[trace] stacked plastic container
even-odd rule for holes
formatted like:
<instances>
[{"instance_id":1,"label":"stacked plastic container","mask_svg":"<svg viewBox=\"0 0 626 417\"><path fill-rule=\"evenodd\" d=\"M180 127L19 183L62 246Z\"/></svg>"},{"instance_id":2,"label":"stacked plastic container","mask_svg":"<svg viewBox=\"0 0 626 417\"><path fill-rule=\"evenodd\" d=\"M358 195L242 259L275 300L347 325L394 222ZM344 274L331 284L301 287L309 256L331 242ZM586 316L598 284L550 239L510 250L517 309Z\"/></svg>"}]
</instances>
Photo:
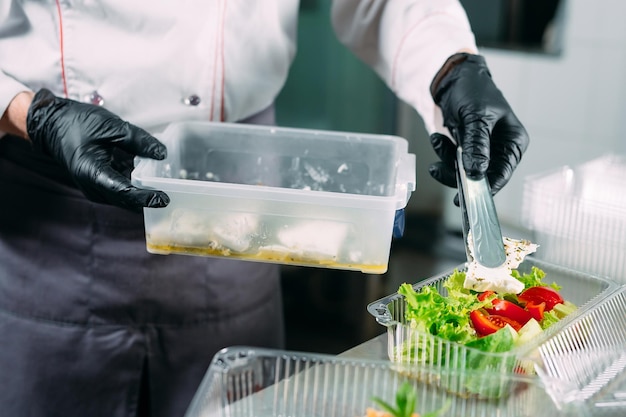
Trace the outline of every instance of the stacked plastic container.
<instances>
[{"instance_id":1,"label":"stacked plastic container","mask_svg":"<svg viewBox=\"0 0 626 417\"><path fill-rule=\"evenodd\" d=\"M554 390L551 395L558 404L585 401L592 416L626 416L626 156L609 154L574 167L567 166L526 178L524 191L523 224L535 234L535 241L542 245L536 256L549 261L590 273L606 275L621 286L539 346L536 369L541 378Z\"/></svg>"},{"instance_id":2,"label":"stacked plastic container","mask_svg":"<svg viewBox=\"0 0 626 417\"><path fill-rule=\"evenodd\" d=\"M553 171L530 176L525 180L522 214L522 222L535 236L534 241L541 245L536 257L555 263L591 273L609 276L619 282L626 284L626 157L619 155L607 155L575 167L566 166Z\"/></svg>"}]
</instances>

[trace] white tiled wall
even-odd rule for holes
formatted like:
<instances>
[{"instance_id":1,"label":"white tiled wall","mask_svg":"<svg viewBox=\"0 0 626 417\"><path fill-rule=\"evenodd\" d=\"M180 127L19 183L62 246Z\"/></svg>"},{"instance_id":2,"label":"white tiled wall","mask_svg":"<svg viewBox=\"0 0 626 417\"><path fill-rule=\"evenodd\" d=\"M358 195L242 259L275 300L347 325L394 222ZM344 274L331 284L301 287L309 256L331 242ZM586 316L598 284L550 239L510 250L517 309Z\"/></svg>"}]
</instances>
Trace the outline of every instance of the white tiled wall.
<instances>
[{"instance_id":1,"label":"white tiled wall","mask_svg":"<svg viewBox=\"0 0 626 417\"><path fill-rule=\"evenodd\" d=\"M522 227L520 221L524 178L528 175L564 165L575 165L609 152L626 153L626 32L626 26L623 22L626 11L626 0L565 0L562 54L555 56L487 49L480 51L486 58L495 81L529 132L531 144L512 180L496 197L497 212L503 225ZM454 225L459 217L455 206L445 205L445 220Z\"/></svg>"}]
</instances>

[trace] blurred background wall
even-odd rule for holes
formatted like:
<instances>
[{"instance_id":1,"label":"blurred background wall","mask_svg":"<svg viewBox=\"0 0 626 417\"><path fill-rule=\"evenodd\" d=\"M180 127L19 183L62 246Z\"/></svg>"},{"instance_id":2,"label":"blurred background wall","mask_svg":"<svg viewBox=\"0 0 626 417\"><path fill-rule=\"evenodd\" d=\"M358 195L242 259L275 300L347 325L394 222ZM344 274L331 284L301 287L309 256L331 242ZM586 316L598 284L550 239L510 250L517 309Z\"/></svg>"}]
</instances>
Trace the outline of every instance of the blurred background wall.
<instances>
[{"instance_id":1,"label":"blurred background wall","mask_svg":"<svg viewBox=\"0 0 626 417\"><path fill-rule=\"evenodd\" d=\"M524 177L565 165L575 165L610 152L626 153L626 142L622 131L623 121L626 114L626 26L623 22L626 11L626 2L619 0L562 0L562 9L556 23L557 53L531 53L511 50L486 48L480 51L486 56L494 79L528 130L531 140L531 145L513 179L496 197L496 204L502 221L515 226L519 225Z\"/></svg>"}]
</instances>

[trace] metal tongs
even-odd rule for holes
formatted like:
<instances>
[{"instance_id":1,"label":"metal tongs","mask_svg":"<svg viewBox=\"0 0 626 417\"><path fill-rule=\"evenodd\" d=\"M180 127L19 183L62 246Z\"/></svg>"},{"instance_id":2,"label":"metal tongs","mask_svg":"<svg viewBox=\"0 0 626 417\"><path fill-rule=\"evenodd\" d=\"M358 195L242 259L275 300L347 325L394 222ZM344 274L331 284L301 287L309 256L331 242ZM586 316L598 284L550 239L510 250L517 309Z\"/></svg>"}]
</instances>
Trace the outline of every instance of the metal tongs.
<instances>
[{"instance_id":1,"label":"metal tongs","mask_svg":"<svg viewBox=\"0 0 626 417\"><path fill-rule=\"evenodd\" d=\"M474 260L484 267L495 268L502 266L506 262L506 257L500 224L497 215L489 184L486 176L479 180L467 178L462 159L462 147L457 145L456 164L457 179L459 198L459 204L461 209L463 233L468 263ZM467 237L471 231L473 247L471 247Z\"/></svg>"}]
</instances>

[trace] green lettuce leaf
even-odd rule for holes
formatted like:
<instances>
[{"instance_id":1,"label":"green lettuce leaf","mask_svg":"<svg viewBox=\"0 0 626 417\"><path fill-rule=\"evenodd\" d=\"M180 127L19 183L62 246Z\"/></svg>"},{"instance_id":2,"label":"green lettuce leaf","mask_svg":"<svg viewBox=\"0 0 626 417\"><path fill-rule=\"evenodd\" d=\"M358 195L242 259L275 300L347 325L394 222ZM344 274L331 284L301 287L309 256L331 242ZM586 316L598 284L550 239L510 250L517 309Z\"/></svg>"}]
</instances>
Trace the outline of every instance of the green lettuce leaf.
<instances>
[{"instance_id":1,"label":"green lettuce leaf","mask_svg":"<svg viewBox=\"0 0 626 417\"><path fill-rule=\"evenodd\" d=\"M510 391L510 382L506 376L515 365L516 358L512 356L506 356L494 355L494 353L500 353L510 351L514 346L514 342L513 329L504 328L499 331L467 343L466 346L477 349L478 350L468 350L467 357L467 364L466 369L473 371L468 373L463 385L470 391L477 394L482 397L496 398ZM485 378L483 372L491 372L490 378Z\"/></svg>"},{"instance_id":2,"label":"green lettuce leaf","mask_svg":"<svg viewBox=\"0 0 626 417\"><path fill-rule=\"evenodd\" d=\"M552 311L547 311L543 313L543 318L540 323L542 329L546 329L561 320L561 319L554 310L550 310Z\"/></svg>"},{"instance_id":3,"label":"green lettuce leaf","mask_svg":"<svg viewBox=\"0 0 626 417\"><path fill-rule=\"evenodd\" d=\"M512 276L524 284L524 289L537 286L549 286L558 291L562 288L557 284L553 282L552 284L545 284L543 281L546 275L544 271L532 265L530 272L522 274L517 270L512 270Z\"/></svg>"},{"instance_id":4,"label":"green lettuce leaf","mask_svg":"<svg viewBox=\"0 0 626 417\"><path fill-rule=\"evenodd\" d=\"M423 286L418 293L410 284L405 283L400 286L398 293L404 296L406 303L405 318L412 328L459 343L465 343L475 338L475 332L470 322L469 316L472 306L477 303L475 299L472 303L467 303L451 297L443 297L434 286Z\"/></svg>"}]
</instances>

